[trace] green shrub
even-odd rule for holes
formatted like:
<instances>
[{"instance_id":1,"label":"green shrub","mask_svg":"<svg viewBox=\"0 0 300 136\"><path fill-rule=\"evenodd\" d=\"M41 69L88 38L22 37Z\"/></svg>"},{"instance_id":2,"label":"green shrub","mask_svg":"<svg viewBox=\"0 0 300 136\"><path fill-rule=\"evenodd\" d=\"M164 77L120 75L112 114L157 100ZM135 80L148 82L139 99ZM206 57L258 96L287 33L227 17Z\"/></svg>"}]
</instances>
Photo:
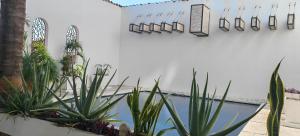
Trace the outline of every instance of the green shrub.
<instances>
[{"instance_id":1,"label":"green shrub","mask_svg":"<svg viewBox=\"0 0 300 136\"><path fill-rule=\"evenodd\" d=\"M49 54L43 41L34 41L32 44L32 49L31 53L27 50L28 51L24 51L23 59L23 63L22 72L25 80L27 81L31 81L32 79L32 74L33 70L32 66L33 62L36 66L36 70L37 74L42 73L43 73L45 69L48 69L50 78L49 76L50 81L58 80L59 76L59 70L57 64L57 63Z\"/></svg>"}]
</instances>

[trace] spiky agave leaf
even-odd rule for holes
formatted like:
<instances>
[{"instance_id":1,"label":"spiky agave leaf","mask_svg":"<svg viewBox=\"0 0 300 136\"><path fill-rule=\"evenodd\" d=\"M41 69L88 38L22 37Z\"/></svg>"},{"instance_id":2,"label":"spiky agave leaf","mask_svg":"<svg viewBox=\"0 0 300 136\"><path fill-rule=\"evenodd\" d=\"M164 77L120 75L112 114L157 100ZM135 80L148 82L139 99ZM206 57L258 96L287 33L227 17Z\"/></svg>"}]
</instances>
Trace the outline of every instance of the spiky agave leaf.
<instances>
[{"instance_id":1,"label":"spiky agave leaf","mask_svg":"<svg viewBox=\"0 0 300 136\"><path fill-rule=\"evenodd\" d=\"M214 113L212 113L212 106L214 99L216 90L211 98L207 92L208 79L208 75L207 73L204 89L202 94L202 98L200 97L198 84L196 82L196 73L193 69L193 78L191 88L191 93L189 105L189 129L185 129L184 125L177 114L174 106L172 106L172 103L168 102L168 101L163 94L159 88L159 91L164 102L172 117L173 124L177 131L180 136L208 136L211 132L210 133L211 130L214 126L218 118L224 103L230 87L231 83L231 81L230 81L224 94ZM241 126L255 116L263 107L262 105L256 112L247 118L233 125L229 126L228 126L223 130L213 134L211 135L215 136L222 136L226 135L230 133ZM230 121L229 124L233 124Z\"/></svg>"},{"instance_id":2,"label":"spiky agave leaf","mask_svg":"<svg viewBox=\"0 0 300 136\"><path fill-rule=\"evenodd\" d=\"M48 94L52 91L57 92L61 86L62 82L60 83L51 80L51 68L47 65L41 67L35 66L37 65L33 61L30 68L27 72L30 70L31 78L25 79L22 73L21 75L22 83L20 87L13 85L8 79L4 78L4 79L9 87L9 91L5 91L7 92L1 95L1 102L5 107L5 112L12 114L21 114L25 116L35 116L40 114L40 112L44 112L44 109L50 109L57 108L58 102L53 101L53 96Z\"/></svg>"},{"instance_id":3,"label":"spiky agave leaf","mask_svg":"<svg viewBox=\"0 0 300 136\"><path fill-rule=\"evenodd\" d=\"M63 120L59 121L61 122L64 120L68 121L68 123L72 120L74 120L70 122L94 122L98 120L107 121L115 121L110 118L114 116L109 115L110 109L126 95L124 95L118 98L114 99L116 95L124 83L128 78L128 77L123 80L119 87L115 90L113 94L104 99L102 98L104 93L114 77L116 73L116 70L110 78L106 84L104 84L104 88L102 90L101 88L104 78L106 74L107 68L100 73L98 69L90 85L88 87L87 78L87 73L88 61L85 65L83 75L80 76L76 75L71 75L71 79L68 79L73 91L74 96L73 96L75 107L65 102L53 93L52 93L55 97L61 104L65 108L58 110L63 116L64 114ZM79 87L77 81L80 81ZM96 101L100 101L98 102L96 106Z\"/></svg>"},{"instance_id":4,"label":"spiky agave leaf","mask_svg":"<svg viewBox=\"0 0 300 136\"><path fill-rule=\"evenodd\" d=\"M132 93L127 95L127 103L131 112L134 124L134 135L136 136L141 135L150 136L154 136L157 122L162 108L164 104L163 100L161 99L160 101L156 102L155 95L158 89L159 81L157 81L151 91L142 107L140 111L140 106L139 101L140 93L140 89L139 84L140 80L138 80L137 86L133 89ZM158 134L160 135L164 134L168 129L164 130L163 130Z\"/></svg>"}]
</instances>

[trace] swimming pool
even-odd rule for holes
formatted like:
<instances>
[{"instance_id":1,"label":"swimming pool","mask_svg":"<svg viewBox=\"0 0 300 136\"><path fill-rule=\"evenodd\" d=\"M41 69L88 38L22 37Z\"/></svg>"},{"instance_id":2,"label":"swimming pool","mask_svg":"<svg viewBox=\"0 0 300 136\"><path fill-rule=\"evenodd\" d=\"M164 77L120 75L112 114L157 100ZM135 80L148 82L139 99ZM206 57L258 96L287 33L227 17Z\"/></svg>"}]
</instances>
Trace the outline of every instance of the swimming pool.
<instances>
[{"instance_id":1,"label":"swimming pool","mask_svg":"<svg viewBox=\"0 0 300 136\"><path fill-rule=\"evenodd\" d=\"M225 102L224 104L221 112L215 126L212 130L212 132L215 132L223 129L227 122L232 120L236 115L237 114L239 114L235 122L241 121L243 119L254 113L259 106L257 105L244 104L240 103L229 102ZM178 96L172 95L167 98L171 99L176 108L176 110L186 127L188 126L188 112L189 98L185 96ZM117 117L114 119L120 120L127 123L130 127L131 128L133 128L133 123L130 111L127 105L126 97L123 98L125 99L120 100L118 104L111 110L111 113L118 113ZM163 107L156 127L156 131L158 131L162 129L167 128L171 126L171 124L167 122L166 121L171 117L168 111L165 107ZM144 103L147 98L148 92L141 92L140 97L140 106L143 106ZM237 136L242 129L244 127L242 126L230 134L229 136ZM165 134L165 136L178 136L176 130L172 130ZM220 101L215 101L212 108L215 109L219 102ZM157 93L156 97L160 100L160 97ZM115 125L119 125L117 122Z\"/></svg>"}]
</instances>

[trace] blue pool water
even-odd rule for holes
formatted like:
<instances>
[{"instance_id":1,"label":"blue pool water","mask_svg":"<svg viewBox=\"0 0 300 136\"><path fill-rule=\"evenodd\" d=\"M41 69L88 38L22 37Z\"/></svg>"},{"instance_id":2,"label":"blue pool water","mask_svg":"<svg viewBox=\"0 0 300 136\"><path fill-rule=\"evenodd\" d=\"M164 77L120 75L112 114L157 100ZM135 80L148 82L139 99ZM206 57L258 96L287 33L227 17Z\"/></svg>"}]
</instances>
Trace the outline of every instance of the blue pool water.
<instances>
[{"instance_id":1,"label":"blue pool water","mask_svg":"<svg viewBox=\"0 0 300 136\"><path fill-rule=\"evenodd\" d=\"M215 126L212 130L212 132L216 132L223 129L223 127L228 123L226 122L231 121L238 113L238 118L234 121L236 122L240 121L255 112L258 107L258 105L252 105L237 103L230 102L226 102L223 107ZM169 96L168 98L172 101L176 108L176 110L184 124L185 124L186 128L188 128L188 111L189 99L188 97L180 96ZM116 119L121 120L127 123L132 129L133 127L133 123L129 108L128 108L126 100L126 96L112 109L111 113L118 113ZM171 126L171 124L166 122L171 116L170 115L168 111L165 107L163 107L158 122L156 129L156 131L158 131L162 129L167 128ZM140 95L140 106L142 106L147 98L148 93L143 91ZM165 134L165 136L178 136L176 130L172 130ZM240 128L231 133L229 136L237 136L242 129L244 127L240 127ZM213 105L213 111L214 111L219 102L215 101ZM158 100L160 98L158 94L157 96ZM120 124L115 124L118 125Z\"/></svg>"}]
</instances>

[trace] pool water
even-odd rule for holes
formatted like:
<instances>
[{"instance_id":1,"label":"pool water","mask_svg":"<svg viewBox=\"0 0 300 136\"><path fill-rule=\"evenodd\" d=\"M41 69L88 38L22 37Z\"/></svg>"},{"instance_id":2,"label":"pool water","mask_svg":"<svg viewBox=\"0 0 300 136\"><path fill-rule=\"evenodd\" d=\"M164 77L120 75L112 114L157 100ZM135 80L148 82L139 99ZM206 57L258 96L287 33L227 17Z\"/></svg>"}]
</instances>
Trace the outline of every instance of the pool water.
<instances>
[{"instance_id":1,"label":"pool water","mask_svg":"<svg viewBox=\"0 0 300 136\"><path fill-rule=\"evenodd\" d=\"M235 123L244 119L255 112L258 107L258 105L253 105L245 104L230 102L225 102L223 106L222 110L216 123L214 127L211 132L217 132L223 129L226 124L230 121L238 114L238 116L235 121ZM176 108L176 110L181 119L187 128L188 128L188 113L189 97L181 96L174 96L172 95L168 97L172 101ZM115 118L115 119L120 120L127 123L132 130L133 128L133 123L130 111L127 104L126 97L123 98L125 99L120 100L118 104L111 110L111 113L118 113L118 114ZM166 122L171 116L166 108L167 107L163 107L156 127L156 132L157 132L162 129L171 127L172 126L170 122ZM147 98L147 97L149 93L147 92L141 92L140 97L140 107L142 107ZM238 135L244 126L242 126L227 136L238 136ZM165 136L178 136L177 131L173 130L166 133ZM219 101L215 101L213 104L212 111L214 112L219 103ZM160 98L159 94L156 95L157 100L161 99ZM119 125L119 123L115 123L115 125Z\"/></svg>"}]
</instances>

